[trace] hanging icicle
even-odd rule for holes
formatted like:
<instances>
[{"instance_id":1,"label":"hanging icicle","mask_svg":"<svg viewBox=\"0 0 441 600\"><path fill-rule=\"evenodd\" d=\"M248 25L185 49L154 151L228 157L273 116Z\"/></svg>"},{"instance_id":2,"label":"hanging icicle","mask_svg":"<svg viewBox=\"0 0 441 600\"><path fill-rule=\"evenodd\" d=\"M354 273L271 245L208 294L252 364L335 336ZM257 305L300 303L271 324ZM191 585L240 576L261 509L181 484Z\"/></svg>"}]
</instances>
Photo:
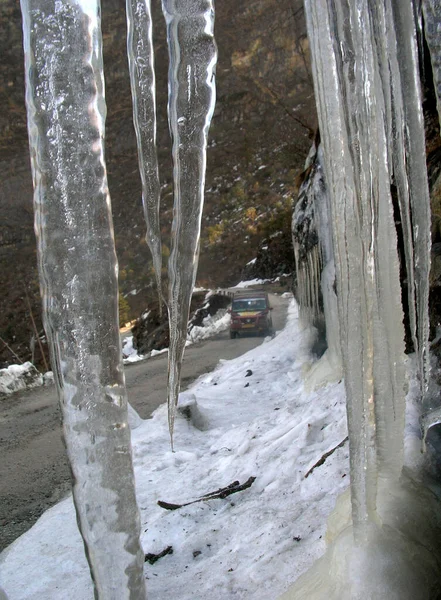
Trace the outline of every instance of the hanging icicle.
<instances>
[{"instance_id":1,"label":"hanging icicle","mask_svg":"<svg viewBox=\"0 0 441 600\"><path fill-rule=\"evenodd\" d=\"M366 538L367 527L376 519L377 483L378 471L397 480L401 472L403 444L404 404L404 350L397 242L393 215L386 131L384 125L385 106L374 41L375 35L372 14L374 3L369 8L365 2L345 0L336 4L330 0L308 1L306 5L308 28L314 60L314 75L324 153L326 178L331 198L331 216L336 272L341 344L347 396L351 473L352 513L356 539L360 542Z\"/></svg>"},{"instance_id":2,"label":"hanging icicle","mask_svg":"<svg viewBox=\"0 0 441 600\"><path fill-rule=\"evenodd\" d=\"M168 384L168 403L170 435L173 443L174 418L179 391L181 367L186 341L190 303L195 280L198 261L201 219L204 196L207 136L215 104L215 69L217 53L214 37L214 0L163 0L162 4L167 27L170 63L169 72L169 124L173 140L174 182L174 215L172 229L172 244L168 267L169 275L169 310L170 338Z\"/></svg>"},{"instance_id":3,"label":"hanging icicle","mask_svg":"<svg viewBox=\"0 0 441 600\"><path fill-rule=\"evenodd\" d=\"M441 124L441 4L439 0L423 0L422 3L424 18L424 26L425 36L429 49L432 67L434 84L436 94L439 119Z\"/></svg>"},{"instance_id":4,"label":"hanging icicle","mask_svg":"<svg viewBox=\"0 0 441 600\"><path fill-rule=\"evenodd\" d=\"M128 36L127 46L133 103L133 118L137 140L139 168L142 182L142 195L145 219L147 229L146 240L151 252L158 290L160 315L162 311L162 291L161 276L162 266L161 243L161 233L159 213L160 205L160 187L156 143L156 105L154 59L152 33L151 0L126 0Z\"/></svg>"},{"instance_id":5,"label":"hanging icicle","mask_svg":"<svg viewBox=\"0 0 441 600\"><path fill-rule=\"evenodd\" d=\"M34 185L35 224L38 244L38 257L45 327L51 350L52 363L63 417L63 430L73 478L73 494L78 521L95 587L95 597L102 599L145 599L142 549L139 542L140 520L136 502L127 411L127 403L119 337L117 267L103 146L105 113L99 0L22 0L29 137Z\"/></svg>"},{"instance_id":6,"label":"hanging icicle","mask_svg":"<svg viewBox=\"0 0 441 600\"><path fill-rule=\"evenodd\" d=\"M377 60L381 67L382 88L385 101L388 145L387 151L397 191L402 228L406 265L409 317L413 342L418 361L422 395L426 390L429 374L428 349L429 327L428 305L431 238L430 227L430 204L426 164L425 137L418 63L415 15L411 2L402 3L396 0L385 3L384 11L378 10L376 37L377 41Z\"/></svg>"},{"instance_id":7,"label":"hanging icicle","mask_svg":"<svg viewBox=\"0 0 441 600\"><path fill-rule=\"evenodd\" d=\"M322 268L321 251L317 230L315 214L315 199L317 184L319 178L318 165L315 161L315 154L317 150L314 145L305 165L305 171L307 175L300 188L298 198L292 215L292 236L296 268L296 297L302 319L310 325L314 325L323 317L323 306L320 287L320 276Z\"/></svg>"}]
</instances>

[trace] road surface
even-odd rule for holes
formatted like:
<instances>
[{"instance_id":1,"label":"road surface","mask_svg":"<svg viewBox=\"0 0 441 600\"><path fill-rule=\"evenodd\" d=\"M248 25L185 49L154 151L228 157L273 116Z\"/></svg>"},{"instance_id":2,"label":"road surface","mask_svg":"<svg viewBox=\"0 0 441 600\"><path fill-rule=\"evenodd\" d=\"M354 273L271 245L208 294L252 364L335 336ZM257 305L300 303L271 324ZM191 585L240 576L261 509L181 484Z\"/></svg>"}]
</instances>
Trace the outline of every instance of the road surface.
<instances>
[{"instance_id":1,"label":"road surface","mask_svg":"<svg viewBox=\"0 0 441 600\"><path fill-rule=\"evenodd\" d=\"M0 402L0 551L28 529L46 509L53 505L70 491L70 475L61 435L60 416L55 387L51 386L13 395ZM126 366L125 372L129 401L143 419L147 419L156 408L166 400L167 354ZM186 350L182 373L182 390L186 389L198 377L214 369L220 359L231 359L241 355L262 342L262 338L252 337L229 339L229 333L225 332L217 337L191 346ZM272 317L275 330L279 330L284 326L288 300L271 294L270 301L274 309Z\"/></svg>"}]
</instances>

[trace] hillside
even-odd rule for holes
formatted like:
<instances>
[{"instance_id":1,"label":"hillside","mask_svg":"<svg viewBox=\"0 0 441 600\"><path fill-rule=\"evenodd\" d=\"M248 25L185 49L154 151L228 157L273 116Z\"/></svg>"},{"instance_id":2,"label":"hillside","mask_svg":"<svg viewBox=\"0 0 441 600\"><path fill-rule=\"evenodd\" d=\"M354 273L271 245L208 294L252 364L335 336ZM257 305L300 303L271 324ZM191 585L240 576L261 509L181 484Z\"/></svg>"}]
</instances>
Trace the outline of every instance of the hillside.
<instances>
[{"instance_id":1,"label":"hillside","mask_svg":"<svg viewBox=\"0 0 441 600\"><path fill-rule=\"evenodd\" d=\"M229 0L217 4L216 34L219 51L217 74L217 105L210 133L205 204L198 283L215 286L234 283L246 263L256 255L258 243L266 236L280 229L288 230L292 199L296 192L295 180L304 163L316 125L316 119L302 1L280 0L275 11L273 2L262 0L237 4ZM0 0L0 50L3 60L0 66L0 99L4 109L0 115L0 282L2 293L0 304L0 337L23 359L30 359L30 342L33 332L27 295L40 331L40 307L33 228L32 193L24 101L23 60L20 12L16 0ZM126 52L126 31L124 2L109 0L103 3L103 30L107 106L106 156L120 270L120 284L123 295L136 290L128 299L134 316L139 315L152 293L152 276L150 256L144 238L144 228ZM172 217L172 173L166 104L168 60L164 21L158 0L154 0L158 117L158 146L162 192L162 219L165 260L168 254L170 225ZM0 342L0 366L16 361L5 345Z\"/></svg>"}]
</instances>

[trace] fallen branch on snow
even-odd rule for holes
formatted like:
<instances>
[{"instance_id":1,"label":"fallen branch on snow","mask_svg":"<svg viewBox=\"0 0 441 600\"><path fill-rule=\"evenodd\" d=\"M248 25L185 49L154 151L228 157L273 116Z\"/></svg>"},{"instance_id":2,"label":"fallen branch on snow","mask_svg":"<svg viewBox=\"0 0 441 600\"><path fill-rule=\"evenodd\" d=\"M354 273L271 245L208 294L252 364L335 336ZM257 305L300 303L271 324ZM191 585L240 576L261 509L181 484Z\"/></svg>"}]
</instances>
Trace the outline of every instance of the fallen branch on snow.
<instances>
[{"instance_id":1,"label":"fallen branch on snow","mask_svg":"<svg viewBox=\"0 0 441 600\"><path fill-rule=\"evenodd\" d=\"M336 450L344 445L348 440L348 436L346 436L339 444L329 451L322 455L322 456L308 471L305 475L304 477L305 479L312 473L315 468L321 466L329 456L333 454Z\"/></svg>"},{"instance_id":2,"label":"fallen branch on snow","mask_svg":"<svg viewBox=\"0 0 441 600\"><path fill-rule=\"evenodd\" d=\"M171 546L167 546L163 551L158 554L148 553L145 556L145 562L149 562L152 565L156 563L159 559L169 554L173 554L173 547Z\"/></svg>"},{"instance_id":3,"label":"fallen branch on snow","mask_svg":"<svg viewBox=\"0 0 441 600\"><path fill-rule=\"evenodd\" d=\"M168 510L175 510L198 502L202 502L215 499L223 499L233 494L244 490L251 487L256 478L251 476L245 483L241 484L237 480L225 487L209 493L193 501L181 504L174 504L158 500L157 504L161 507Z\"/></svg>"}]
</instances>

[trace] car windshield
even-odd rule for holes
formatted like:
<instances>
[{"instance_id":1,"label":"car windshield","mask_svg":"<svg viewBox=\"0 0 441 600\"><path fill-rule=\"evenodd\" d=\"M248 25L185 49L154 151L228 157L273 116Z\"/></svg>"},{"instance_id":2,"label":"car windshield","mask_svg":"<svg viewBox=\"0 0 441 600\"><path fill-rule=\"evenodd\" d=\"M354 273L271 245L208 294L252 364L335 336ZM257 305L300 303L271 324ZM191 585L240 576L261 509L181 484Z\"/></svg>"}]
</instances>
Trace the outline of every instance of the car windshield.
<instances>
[{"instance_id":1,"label":"car windshield","mask_svg":"<svg viewBox=\"0 0 441 600\"><path fill-rule=\"evenodd\" d=\"M267 307L266 300L263 298L248 298L244 299L238 299L233 301L232 306L232 311L237 312L256 311L261 310L265 310Z\"/></svg>"}]
</instances>

